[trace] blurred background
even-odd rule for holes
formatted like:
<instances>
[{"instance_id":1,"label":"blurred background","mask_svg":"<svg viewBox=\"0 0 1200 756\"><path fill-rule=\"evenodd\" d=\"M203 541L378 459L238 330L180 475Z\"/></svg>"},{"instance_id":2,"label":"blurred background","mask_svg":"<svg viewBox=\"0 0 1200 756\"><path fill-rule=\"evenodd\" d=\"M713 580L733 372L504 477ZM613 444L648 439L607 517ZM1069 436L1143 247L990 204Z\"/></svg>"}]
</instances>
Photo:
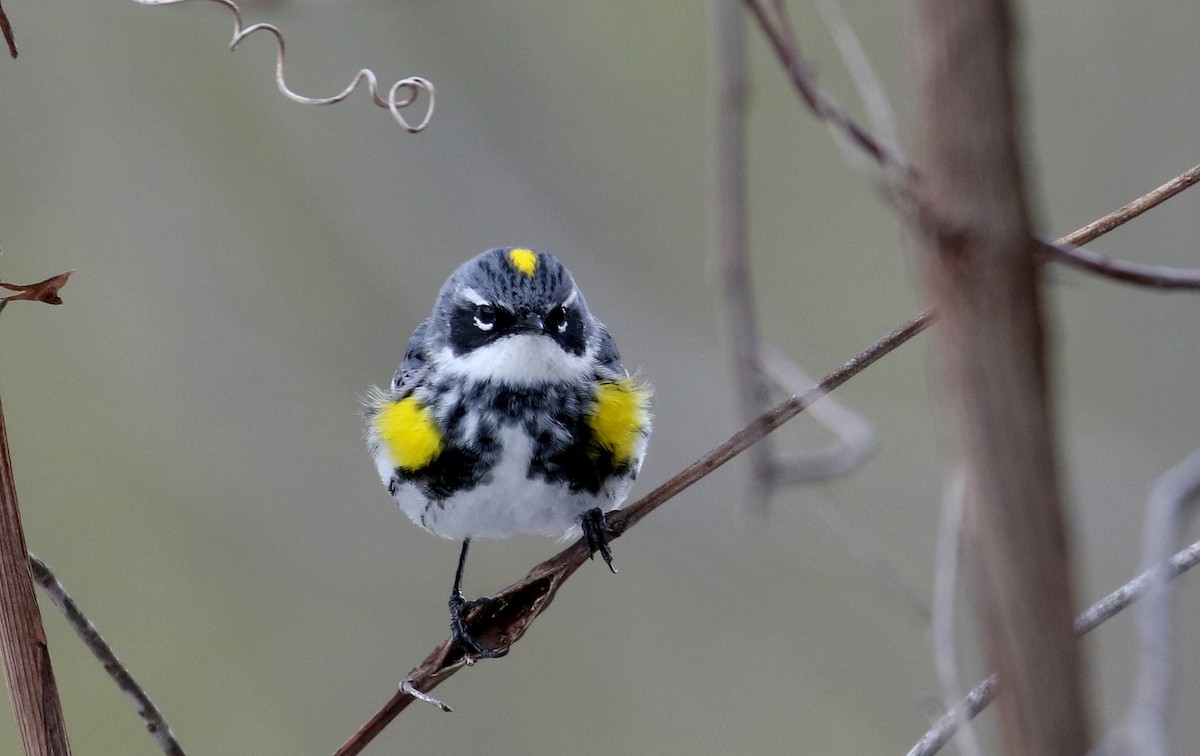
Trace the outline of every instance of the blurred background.
<instances>
[{"instance_id":1,"label":"blurred background","mask_svg":"<svg viewBox=\"0 0 1200 756\"><path fill-rule=\"evenodd\" d=\"M712 22L708 4L609 2L246 2L247 20L278 23L287 38L290 86L311 97L336 93L364 66L388 82L419 74L437 85L437 110L427 132L409 136L360 92L339 107L301 107L275 91L273 43L257 34L230 54L231 13L211 3L152 9L122 0L69 4L6 1L22 56L0 64L0 277L23 284L76 268L60 308L17 303L0 316L0 384L29 547L51 565L161 707L185 747L198 754L319 754L334 751L447 632L446 599L459 546L422 532L388 498L361 441L358 396L389 377L444 278L463 260L493 245L524 245L553 251L570 267L631 366L655 383L657 427L636 496L648 491L737 429L711 243ZM764 520L742 506L746 466L736 462L678 497L614 545L620 575L586 564L508 658L464 671L435 691L456 713L414 704L367 753L892 753L908 749L940 710L926 624L943 461L926 335L849 383L838 395L875 422L881 446L866 468L844 481L784 490ZM1200 7L1184 0L1141 6L1100 1L1022 4L1027 155L1042 230L1058 237L1200 163ZM1200 299L1124 287L1057 268L1049 270L1063 459L1070 494L1080 603L1090 603L1138 571L1142 509L1153 478L1200 444ZM751 256L764 335L816 375L833 369L922 308L902 227L791 92L756 27L749 25ZM72 741L78 754L156 754L132 709L47 602L45 620ZM1094 244L1095 249L1142 262L1200 266L1200 193L1189 192ZM904 49L907 18L900 4L851 0L844 4L907 129L910 108ZM1097 720L1115 723L1131 693L1133 616L1119 616L1087 640ZM467 594L493 593L560 548L549 538L483 542L473 549ZM1200 586L1182 579L1175 741L1194 750L1200 731L1190 704L1200 692L1196 639ZM811 4L791 4L802 46L833 95L861 114L847 72ZM16 752L15 724L0 714L0 752ZM779 444L819 439L802 417ZM978 680L965 625L967 678Z\"/></svg>"}]
</instances>

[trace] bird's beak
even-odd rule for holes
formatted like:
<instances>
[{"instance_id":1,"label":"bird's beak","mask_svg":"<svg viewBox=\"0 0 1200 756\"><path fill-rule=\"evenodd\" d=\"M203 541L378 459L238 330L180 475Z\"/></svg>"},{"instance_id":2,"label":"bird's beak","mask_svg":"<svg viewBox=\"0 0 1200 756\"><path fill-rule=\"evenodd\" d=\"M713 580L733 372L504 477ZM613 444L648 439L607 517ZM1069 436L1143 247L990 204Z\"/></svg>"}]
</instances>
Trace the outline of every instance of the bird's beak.
<instances>
[{"instance_id":1,"label":"bird's beak","mask_svg":"<svg viewBox=\"0 0 1200 756\"><path fill-rule=\"evenodd\" d=\"M516 321L516 328L519 330L527 330L539 333L543 332L545 328L543 317L539 313L531 311L527 311L518 314Z\"/></svg>"}]
</instances>

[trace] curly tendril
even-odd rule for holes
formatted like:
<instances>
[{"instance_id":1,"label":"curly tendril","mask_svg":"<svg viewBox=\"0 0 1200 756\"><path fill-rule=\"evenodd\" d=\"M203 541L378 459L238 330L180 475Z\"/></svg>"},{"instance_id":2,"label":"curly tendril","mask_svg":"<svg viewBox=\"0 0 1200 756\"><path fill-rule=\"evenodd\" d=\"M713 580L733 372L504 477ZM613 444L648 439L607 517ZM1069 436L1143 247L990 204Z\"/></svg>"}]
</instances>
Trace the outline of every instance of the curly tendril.
<instances>
[{"instance_id":1,"label":"curly tendril","mask_svg":"<svg viewBox=\"0 0 1200 756\"><path fill-rule=\"evenodd\" d=\"M278 46L275 77L278 88L285 97L302 104L323 105L338 103L345 99L364 81L374 104L382 108L387 108L398 123L410 133L418 133L427 126L433 114L435 97L434 85L427 79L415 76L404 78L394 83L388 91L386 99L380 96L378 80L374 72L369 69L361 69L348 86L339 94L325 98L310 98L295 93L287 86L284 76L285 46L284 38L278 28L271 24L260 23L245 27L239 7L231 0L208 0L228 8L234 14L235 28L229 49L233 50L249 35L260 30L270 32L276 39ZM401 110L414 104L422 91L428 93L428 106L419 122L414 125L405 118ZM132 0L140 4L150 6L162 6L189 2L193 0Z\"/></svg>"}]
</instances>

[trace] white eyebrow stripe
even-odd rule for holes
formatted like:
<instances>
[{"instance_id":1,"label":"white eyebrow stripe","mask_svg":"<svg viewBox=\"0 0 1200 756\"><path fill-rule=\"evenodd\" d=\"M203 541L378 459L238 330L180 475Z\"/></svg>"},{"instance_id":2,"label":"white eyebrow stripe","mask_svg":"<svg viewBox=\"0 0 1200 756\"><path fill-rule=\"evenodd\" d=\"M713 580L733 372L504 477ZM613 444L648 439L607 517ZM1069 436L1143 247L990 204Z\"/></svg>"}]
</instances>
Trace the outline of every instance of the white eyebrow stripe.
<instances>
[{"instance_id":1,"label":"white eyebrow stripe","mask_svg":"<svg viewBox=\"0 0 1200 756\"><path fill-rule=\"evenodd\" d=\"M462 296L473 304L477 306L491 305L492 303L488 300L484 298L473 288L464 286L460 290L459 292Z\"/></svg>"},{"instance_id":2,"label":"white eyebrow stripe","mask_svg":"<svg viewBox=\"0 0 1200 756\"><path fill-rule=\"evenodd\" d=\"M578 297L578 289L576 286L572 291L568 297L563 301L561 305L563 308L567 308L571 306Z\"/></svg>"}]
</instances>

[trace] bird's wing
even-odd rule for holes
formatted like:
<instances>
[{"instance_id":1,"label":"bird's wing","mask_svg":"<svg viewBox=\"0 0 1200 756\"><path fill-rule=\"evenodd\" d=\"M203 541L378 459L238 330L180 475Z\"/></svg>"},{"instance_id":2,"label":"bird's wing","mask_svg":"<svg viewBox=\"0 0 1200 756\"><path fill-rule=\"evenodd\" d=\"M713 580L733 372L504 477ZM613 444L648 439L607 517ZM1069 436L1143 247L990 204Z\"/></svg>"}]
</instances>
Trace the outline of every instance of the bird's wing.
<instances>
[{"instance_id":1,"label":"bird's wing","mask_svg":"<svg viewBox=\"0 0 1200 756\"><path fill-rule=\"evenodd\" d=\"M393 390L400 391L410 389L419 383L428 367L428 356L426 352L426 332L429 326L428 318L418 326L410 338L403 359L394 376L392 384Z\"/></svg>"}]
</instances>

